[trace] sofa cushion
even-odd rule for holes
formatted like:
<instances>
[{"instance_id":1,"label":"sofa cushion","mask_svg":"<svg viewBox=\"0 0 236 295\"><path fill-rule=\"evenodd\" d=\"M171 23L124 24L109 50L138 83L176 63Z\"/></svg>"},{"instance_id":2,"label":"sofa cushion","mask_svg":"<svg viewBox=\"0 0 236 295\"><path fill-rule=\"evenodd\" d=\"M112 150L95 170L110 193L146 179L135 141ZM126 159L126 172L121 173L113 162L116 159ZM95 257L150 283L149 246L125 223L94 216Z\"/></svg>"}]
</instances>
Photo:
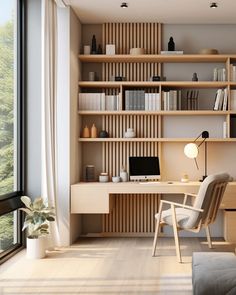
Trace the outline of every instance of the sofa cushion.
<instances>
[{"instance_id":1,"label":"sofa cushion","mask_svg":"<svg viewBox=\"0 0 236 295\"><path fill-rule=\"evenodd\" d=\"M234 253L220 252L208 253L210 252L193 252L192 270L192 274L193 292L194 295L236 295L236 257Z\"/></svg>"}]
</instances>

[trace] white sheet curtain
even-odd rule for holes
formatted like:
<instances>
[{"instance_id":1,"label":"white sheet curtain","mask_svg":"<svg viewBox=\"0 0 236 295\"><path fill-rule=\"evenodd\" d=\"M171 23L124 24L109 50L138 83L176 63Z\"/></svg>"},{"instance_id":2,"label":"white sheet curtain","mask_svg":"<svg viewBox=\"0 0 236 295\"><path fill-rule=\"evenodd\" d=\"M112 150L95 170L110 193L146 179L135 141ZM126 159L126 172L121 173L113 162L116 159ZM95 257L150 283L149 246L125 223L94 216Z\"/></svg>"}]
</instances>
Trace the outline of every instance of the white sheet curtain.
<instances>
[{"instance_id":1,"label":"white sheet curtain","mask_svg":"<svg viewBox=\"0 0 236 295\"><path fill-rule=\"evenodd\" d=\"M41 189L43 198L47 200L49 204L55 207L56 215L58 210L57 197L57 119L56 115L57 99L57 91L56 93L57 85L57 8L54 0L42 0L42 185ZM60 246L60 239L57 218L55 222L51 222L50 225L51 233L48 240L48 249L56 246Z\"/></svg>"}]
</instances>

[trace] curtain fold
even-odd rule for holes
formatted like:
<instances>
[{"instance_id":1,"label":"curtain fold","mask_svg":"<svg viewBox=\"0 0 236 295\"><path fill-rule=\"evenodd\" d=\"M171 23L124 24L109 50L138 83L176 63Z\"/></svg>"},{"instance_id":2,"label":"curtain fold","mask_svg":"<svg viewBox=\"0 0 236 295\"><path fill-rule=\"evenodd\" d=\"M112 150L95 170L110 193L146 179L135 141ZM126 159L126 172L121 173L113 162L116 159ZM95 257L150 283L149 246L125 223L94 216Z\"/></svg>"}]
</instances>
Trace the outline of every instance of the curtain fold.
<instances>
[{"instance_id":1,"label":"curtain fold","mask_svg":"<svg viewBox=\"0 0 236 295\"><path fill-rule=\"evenodd\" d=\"M60 246L60 240L58 222L57 215L58 217L57 186L58 188L57 177L57 110L56 112L57 104L57 28L57 8L54 0L42 0L42 135L42 174L41 176L42 180L41 189L43 198L47 200L49 204L55 207L56 217L56 221L50 223L51 234L49 235L48 244L48 248L51 248L55 246Z\"/></svg>"}]
</instances>

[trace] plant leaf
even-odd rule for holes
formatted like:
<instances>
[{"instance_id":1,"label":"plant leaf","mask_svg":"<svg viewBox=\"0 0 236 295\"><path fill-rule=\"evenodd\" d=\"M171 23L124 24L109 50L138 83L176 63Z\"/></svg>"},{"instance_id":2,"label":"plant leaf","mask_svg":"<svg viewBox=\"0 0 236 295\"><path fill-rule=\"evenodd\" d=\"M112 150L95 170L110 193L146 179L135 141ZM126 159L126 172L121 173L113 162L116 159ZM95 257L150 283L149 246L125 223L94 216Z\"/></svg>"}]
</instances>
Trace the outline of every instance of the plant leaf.
<instances>
[{"instance_id":1,"label":"plant leaf","mask_svg":"<svg viewBox=\"0 0 236 295\"><path fill-rule=\"evenodd\" d=\"M33 214L33 213L30 209L26 208L20 208L18 209L23 211L30 216L34 215Z\"/></svg>"},{"instance_id":2,"label":"plant leaf","mask_svg":"<svg viewBox=\"0 0 236 295\"><path fill-rule=\"evenodd\" d=\"M21 199L21 200L27 208L31 209L31 207L32 203L30 198L26 196L22 196Z\"/></svg>"},{"instance_id":3,"label":"plant leaf","mask_svg":"<svg viewBox=\"0 0 236 295\"><path fill-rule=\"evenodd\" d=\"M43 199L40 197L39 197L35 199L33 203L33 209L36 210L42 210L44 208Z\"/></svg>"}]
</instances>

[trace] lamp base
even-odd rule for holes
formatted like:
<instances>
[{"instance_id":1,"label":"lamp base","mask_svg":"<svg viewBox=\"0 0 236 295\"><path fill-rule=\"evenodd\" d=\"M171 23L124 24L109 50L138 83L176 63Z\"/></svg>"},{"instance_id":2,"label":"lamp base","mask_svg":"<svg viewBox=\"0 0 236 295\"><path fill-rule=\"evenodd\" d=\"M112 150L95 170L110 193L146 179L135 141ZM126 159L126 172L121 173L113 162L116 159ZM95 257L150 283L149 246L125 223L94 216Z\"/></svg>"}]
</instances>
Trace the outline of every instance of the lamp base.
<instances>
[{"instance_id":1,"label":"lamp base","mask_svg":"<svg viewBox=\"0 0 236 295\"><path fill-rule=\"evenodd\" d=\"M203 182L207 176L208 175L205 175L202 177L203 178L198 181Z\"/></svg>"}]
</instances>

